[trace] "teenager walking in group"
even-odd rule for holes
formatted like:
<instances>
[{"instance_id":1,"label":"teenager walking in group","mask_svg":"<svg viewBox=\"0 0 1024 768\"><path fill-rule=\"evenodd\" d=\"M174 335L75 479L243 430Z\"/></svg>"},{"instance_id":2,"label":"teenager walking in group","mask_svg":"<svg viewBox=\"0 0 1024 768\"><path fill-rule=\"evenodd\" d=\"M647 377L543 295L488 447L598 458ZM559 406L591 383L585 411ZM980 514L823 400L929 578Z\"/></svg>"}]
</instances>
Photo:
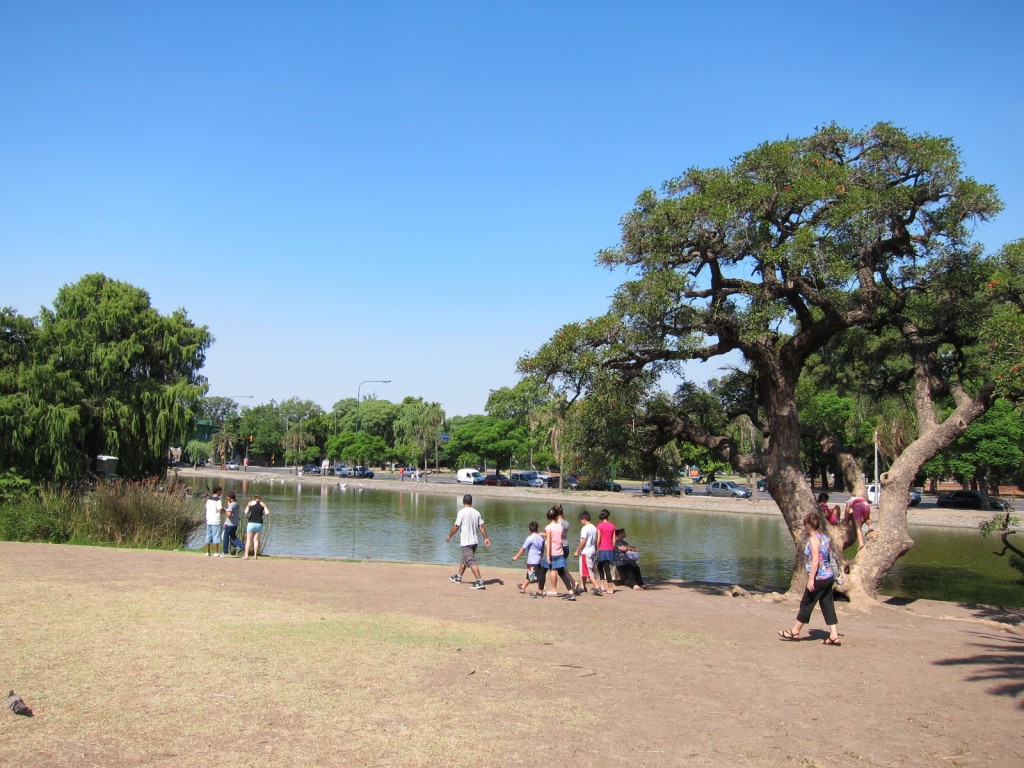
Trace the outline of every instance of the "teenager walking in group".
<instances>
[{"instance_id":1,"label":"teenager walking in group","mask_svg":"<svg viewBox=\"0 0 1024 768\"><path fill-rule=\"evenodd\" d=\"M597 569L600 581L600 585L595 594L614 594L614 583L612 579L611 568L614 563L615 555L615 525L609 520L610 514L606 508L599 513L599 522L596 527L598 535L597 542Z\"/></svg>"}]
</instances>

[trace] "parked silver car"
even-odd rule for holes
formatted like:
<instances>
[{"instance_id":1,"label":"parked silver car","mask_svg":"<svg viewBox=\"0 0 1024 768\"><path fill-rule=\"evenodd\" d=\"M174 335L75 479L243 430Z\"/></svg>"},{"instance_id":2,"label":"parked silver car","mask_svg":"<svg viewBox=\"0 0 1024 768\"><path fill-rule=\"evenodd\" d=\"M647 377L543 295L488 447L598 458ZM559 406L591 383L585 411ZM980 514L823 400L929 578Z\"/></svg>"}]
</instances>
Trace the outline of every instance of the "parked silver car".
<instances>
[{"instance_id":1,"label":"parked silver car","mask_svg":"<svg viewBox=\"0 0 1024 768\"><path fill-rule=\"evenodd\" d=\"M736 498L751 498L751 492L749 488L740 485L733 481L714 481L707 486L706 495Z\"/></svg>"}]
</instances>

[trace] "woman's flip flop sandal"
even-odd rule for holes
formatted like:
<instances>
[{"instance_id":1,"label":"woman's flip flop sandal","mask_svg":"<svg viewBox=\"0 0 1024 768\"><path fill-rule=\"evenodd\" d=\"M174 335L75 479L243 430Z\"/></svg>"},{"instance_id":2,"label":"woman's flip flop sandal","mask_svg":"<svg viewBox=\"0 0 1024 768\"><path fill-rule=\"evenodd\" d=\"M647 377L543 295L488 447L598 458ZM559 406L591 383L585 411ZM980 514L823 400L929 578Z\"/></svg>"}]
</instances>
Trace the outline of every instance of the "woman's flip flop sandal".
<instances>
[{"instance_id":1,"label":"woman's flip flop sandal","mask_svg":"<svg viewBox=\"0 0 1024 768\"><path fill-rule=\"evenodd\" d=\"M841 646L842 642L837 638L834 639L830 637L825 639L822 643L824 645L837 646Z\"/></svg>"},{"instance_id":2,"label":"woman's flip flop sandal","mask_svg":"<svg viewBox=\"0 0 1024 768\"><path fill-rule=\"evenodd\" d=\"M791 641L795 641L799 640L799 636L794 634L789 630L779 630L778 634L781 640Z\"/></svg>"}]
</instances>

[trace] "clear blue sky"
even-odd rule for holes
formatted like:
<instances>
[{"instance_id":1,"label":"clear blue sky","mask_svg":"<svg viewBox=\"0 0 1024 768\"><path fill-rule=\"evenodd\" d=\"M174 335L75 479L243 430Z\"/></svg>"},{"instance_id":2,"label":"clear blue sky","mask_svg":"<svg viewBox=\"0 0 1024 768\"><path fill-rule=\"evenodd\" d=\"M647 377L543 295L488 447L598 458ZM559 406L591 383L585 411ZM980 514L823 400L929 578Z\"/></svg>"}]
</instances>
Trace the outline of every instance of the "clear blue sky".
<instances>
[{"instance_id":1,"label":"clear blue sky","mask_svg":"<svg viewBox=\"0 0 1024 768\"><path fill-rule=\"evenodd\" d=\"M1024 235L1024 155L1021 151L1024 11L1014 2L687 3L683 2L65 2L6 0L0 8L0 303L29 316L50 305L60 287L96 270L146 289L164 314L181 307L216 336L204 369L213 395L254 394L250 404L299 396L329 407L368 379L392 379L390 385L364 385L363 392L396 401L409 394L440 402L450 415L482 412L489 390L516 383L516 358L539 347L560 324L601 313L623 276L595 267L595 252L618 241L618 222L638 193L694 166L721 165L764 140L807 134L830 120L857 129L885 119L908 129L955 137L970 175L999 187L1007 210L976 234L990 249ZM710 365L689 371L698 380L718 374Z\"/></svg>"}]
</instances>

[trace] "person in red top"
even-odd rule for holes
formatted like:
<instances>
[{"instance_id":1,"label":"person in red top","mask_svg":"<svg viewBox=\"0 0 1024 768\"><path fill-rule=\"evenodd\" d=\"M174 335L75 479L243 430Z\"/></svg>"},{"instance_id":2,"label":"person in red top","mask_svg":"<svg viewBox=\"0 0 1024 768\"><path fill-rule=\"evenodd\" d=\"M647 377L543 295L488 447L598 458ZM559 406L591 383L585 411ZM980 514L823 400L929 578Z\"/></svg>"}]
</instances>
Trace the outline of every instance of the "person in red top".
<instances>
[{"instance_id":1,"label":"person in red top","mask_svg":"<svg viewBox=\"0 0 1024 768\"><path fill-rule=\"evenodd\" d=\"M597 570L600 581L600 587L595 591L595 595L608 594L614 594L614 587L611 575L611 567L614 562L615 542L615 525L609 521L610 514L607 509L603 509L599 514L600 521L597 525Z\"/></svg>"}]
</instances>

